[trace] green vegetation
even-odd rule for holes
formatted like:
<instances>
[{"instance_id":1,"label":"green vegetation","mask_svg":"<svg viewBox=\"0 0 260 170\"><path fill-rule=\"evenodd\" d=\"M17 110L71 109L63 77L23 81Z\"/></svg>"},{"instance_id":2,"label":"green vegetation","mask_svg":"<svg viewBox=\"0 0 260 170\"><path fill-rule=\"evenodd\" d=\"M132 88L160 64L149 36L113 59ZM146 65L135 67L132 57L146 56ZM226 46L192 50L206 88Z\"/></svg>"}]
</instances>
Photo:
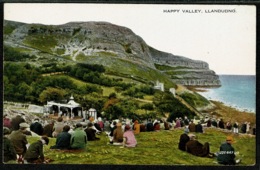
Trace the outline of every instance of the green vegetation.
<instances>
[{"instance_id":1,"label":"green vegetation","mask_svg":"<svg viewBox=\"0 0 260 170\"><path fill-rule=\"evenodd\" d=\"M42 105L51 100L58 101L69 98L72 93L76 100L85 108L95 107L100 115L103 110L107 116L111 118L115 118L119 116L128 116L140 119L145 119L149 117L158 117L165 116L165 114L171 113L171 120L181 113L190 116L194 115L186 106L182 104L170 94L153 89L152 85L139 83L125 83L121 77L116 78L115 76L109 77L105 76L106 69L102 65L79 63L75 65L69 65L53 62L43 64L39 67L36 67L27 63L14 63L4 62L4 99L10 101L25 102L29 102ZM117 95L113 100L109 97L113 92ZM150 107L148 103L152 103L153 107Z\"/></svg>"},{"instance_id":2,"label":"green vegetation","mask_svg":"<svg viewBox=\"0 0 260 170\"><path fill-rule=\"evenodd\" d=\"M4 46L4 61L13 61L17 62L22 61L32 60L36 58L37 57L33 55L29 55L21 51L24 51L24 49L18 48L16 48Z\"/></svg>"},{"instance_id":3,"label":"green vegetation","mask_svg":"<svg viewBox=\"0 0 260 170\"><path fill-rule=\"evenodd\" d=\"M122 149L117 146L108 145L108 139L104 133L99 136L102 140L98 141L89 141L85 151L77 152L70 152L54 150L50 150L49 147L55 144L55 138L50 138L50 142L48 146L44 146L44 150L45 156L54 160L54 161L49 164L86 164L109 165L165 165L176 166L180 165L195 166L217 166L224 167L216 163L216 158L203 158L194 156L178 149L179 136L183 133L183 129L175 129L175 130L155 132L142 132L138 135L136 137L138 143L136 148L124 148ZM240 151L237 157L242 159L240 166L253 166L256 162L256 152L255 137L251 137L246 135L240 135L238 136L234 136L236 143L232 144L236 151ZM203 134L197 133L198 140L202 143L209 142L210 144L210 151L215 152L219 151L219 147L229 133L220 131L210 128ZM28 137L29 144L35 141L39 138L33 137Z\"/></svg>"},{"instance_id":4,"label":"green vegetation","mask_svg":"<svg viewBox=\"0 0 260 170\"><path fill-rule=\"evenodd\" d=\"M14 25L8 25L4 26L3 34L6 35L8 35L12 33L16 28Z\"/></svg>"},{"instance_id":5,"label":"green vegetation","mask_svg":"<svg viewBox=\"0 0 260 170\"><path fill-rule=\"evenodd\" d=\"M36 34L36 35L27 36L23 41L23 43L33 48L38 49L45 52L52 53L52 48L53 48L57 45L57 41L54 36L50 35L46 35L44 34L40 35Z\"/></svg>"},{"instance_id":6,"label":"green vegetation","mask_svg":"<svg viewBox=\"0 0 260 170\"><path fill-rule=\"evenodd\" d=\"M194 92L195 93L189 93L185 92L185 93L180 94L180 98L181 97L188 103L192 106L196 108L199 107L203 107L208 105L209 103L209 101L204 97Z\"/></svg>"}]
</instances>

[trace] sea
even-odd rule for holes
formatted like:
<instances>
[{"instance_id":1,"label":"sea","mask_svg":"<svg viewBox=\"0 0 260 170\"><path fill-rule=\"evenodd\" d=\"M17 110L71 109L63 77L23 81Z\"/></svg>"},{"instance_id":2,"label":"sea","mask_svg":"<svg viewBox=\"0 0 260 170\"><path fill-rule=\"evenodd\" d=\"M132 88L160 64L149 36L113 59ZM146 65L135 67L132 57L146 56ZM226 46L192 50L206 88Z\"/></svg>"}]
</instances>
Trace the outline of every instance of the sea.
<instances>
[{"instance_id":1,"label":"sea","mask_svg":"<svg viewBox=\"0 0 260 170\"><path fill-rule=\"evenodd\" d=\"M225 104L238 109L239 110L256 113L256 76L254 75L219 75L219 76L221 83L221 87L215 88L204 88L202 89L207 91L203 92L197 92L206 98L210 100L214 100L222 102Z\"/></svg>"}]
</instances>

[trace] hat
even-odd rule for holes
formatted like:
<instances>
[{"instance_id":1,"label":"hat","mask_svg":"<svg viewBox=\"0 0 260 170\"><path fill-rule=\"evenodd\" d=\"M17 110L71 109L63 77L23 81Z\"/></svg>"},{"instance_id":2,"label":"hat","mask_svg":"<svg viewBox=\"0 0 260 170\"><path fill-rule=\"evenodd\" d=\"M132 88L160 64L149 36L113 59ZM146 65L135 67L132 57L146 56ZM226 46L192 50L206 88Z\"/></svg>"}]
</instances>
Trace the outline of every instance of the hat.
<instances>
[{"instance_id":1,"label":"hat","mask_svg":"<svg viewBox=\"0 0 260 170\"><path fill-rule=\"evenodd\" d=\"M20 123L19 126L21 128L28 128L30 126L26 123Z\"/></svg>"},{"instance_id":2,"label":"hat","mask_svg":"<svg viewBox=\"0 0 260 170\"><path fill-rule=\"evenodd\" d=\"M47 146L49 142L49 138L46 136L42 136L42 138L45 142Z\"/></svg>"},{"instance_id":3,"label":"hat","mask_svg":"<svg viewBox=\"0 0 260 170\"><path fill-rule=\"evenodd\" d=\"M235 142L234 141L233 137L231 136L227 136L226 138L226 142L227 141L231 143Z\"/></svg>"},{"instance_id":4,"label":"hat","mask_svg":"<svg viewBox=\"0 0 260 170\"><path fill-rule=\"evenodd\" d=\"M126 124L128 125L125 125L125 130L127 130L131 129L130 125Z\"/></svg>"},{"instance_id":5,"label":"hat","mask_svg":"<svg viewBox=\"0 0 260 170\"><path fill-rule=\"evenodd\" d=\"M9 128L5 127L4 127L3 131L4 135L10 134L10 132Z\"/></svg>"}]
</instances>

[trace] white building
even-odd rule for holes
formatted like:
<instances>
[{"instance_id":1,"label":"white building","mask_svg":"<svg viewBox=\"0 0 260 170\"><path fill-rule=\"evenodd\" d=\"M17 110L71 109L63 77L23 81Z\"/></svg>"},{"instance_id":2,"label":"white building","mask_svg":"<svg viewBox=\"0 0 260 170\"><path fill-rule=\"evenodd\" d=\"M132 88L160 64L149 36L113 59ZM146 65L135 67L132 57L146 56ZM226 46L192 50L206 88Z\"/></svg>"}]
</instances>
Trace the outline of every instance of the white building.
<instances>
[{"instance_id":1,"label":"white building","mask_svg":"<svg viewBox=\"0 0 260 170\"><path fill-rule=\"evenodd\" d=\"M157 80L155 83L154 89L158 89L159 90L164 91L164 83L161 83Z\"/></svg>"}]
</instances>

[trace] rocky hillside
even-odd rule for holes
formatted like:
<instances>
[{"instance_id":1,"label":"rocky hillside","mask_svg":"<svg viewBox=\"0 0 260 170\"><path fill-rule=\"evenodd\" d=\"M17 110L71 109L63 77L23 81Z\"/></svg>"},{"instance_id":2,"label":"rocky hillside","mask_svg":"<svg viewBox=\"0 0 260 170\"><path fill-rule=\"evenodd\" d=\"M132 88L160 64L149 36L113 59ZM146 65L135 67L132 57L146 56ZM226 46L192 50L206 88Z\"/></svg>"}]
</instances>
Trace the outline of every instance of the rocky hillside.
<instances>
[{"instance_id":1,"label":"rocky hillside","mask_svg":"<svg viewBox=\"0 0 260 170\"><path fill-rule=\"evenodd\" d=\"M78 62L92 62L99 61L99 63L108 67L112 64L107 60L118 61L125 61L155 70L159 71L169 77L173 82L186 85L191 85L216 86L220 85L219 77L211 70L206 62L191 60L191 59L163 52L155 49L146 44L144 40L127 28L104 22L73 22L62 25L52 25L30 24L21 23L10 21L4 21L4 45L13 47L23 52L36 56L41 61L54 57L62 61L66 60Z\"/></svg>"}]
</instances>

